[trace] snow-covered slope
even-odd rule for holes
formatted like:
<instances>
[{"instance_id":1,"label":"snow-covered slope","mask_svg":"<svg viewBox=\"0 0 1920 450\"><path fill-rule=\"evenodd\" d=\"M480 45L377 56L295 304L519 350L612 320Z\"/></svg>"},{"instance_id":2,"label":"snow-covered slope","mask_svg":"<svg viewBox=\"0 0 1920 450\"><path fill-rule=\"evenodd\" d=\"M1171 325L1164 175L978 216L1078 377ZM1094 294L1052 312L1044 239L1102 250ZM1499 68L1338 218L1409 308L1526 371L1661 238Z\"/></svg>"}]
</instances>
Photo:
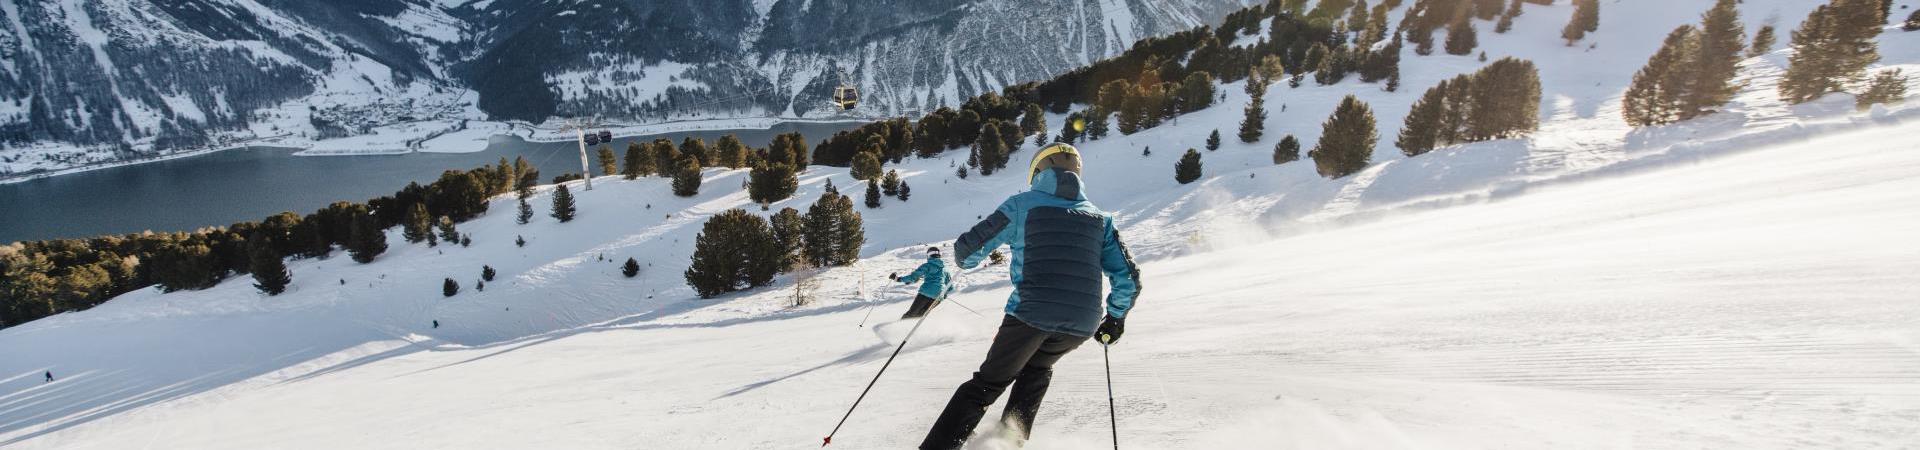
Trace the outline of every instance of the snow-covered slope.
<instances>
[{"instance_id":1,"label":"snow-covered slope","mask_svg":"<svg viewBox=\"0 0 1920 450\"><path fill-rule=\"evenodd\" d=\"M1569 55L1555 32L1571 8L1531 6L1512 33L1480 38L1491 56L1514 55L1539 61L1545 86L1544 129L1531 139L1473 144L1404 160L1383 140L1372 168L1339 181L1317 178L1307 162L1271 166L1268 151L1282 133L1311 144L1336 98L1357 92L1381 114L1382 136L1392 136L1408 103L1432 82L1478 66L1470 57L1407 57L1403 91L1389 94L1365 83L1271 88L1266 139L1205 153L1207 178L1186 186L1172 182L1172 161L1216 127L1230 137L1246 98L1238 84L1223 86L1228 101L1154 130L1085 144L1090 197L1114 213L1143 266L1145 294L1113 359L1122 440L1130 448L1529 447L1900 447L1920 433L1919 282L1910 267L1920 249L1909 231L1920 225L1920 153L1911 152L1920 108L1910 103L1857 114L1844 94L1794 108L1777 103L1771 86L1785 55L1777 52L1745 63L1751 84L1727 113L1663 128L1629 130L1618 120L1618 91L1658 42L1637 35L1695 20L1695 10L1609 11L1594 50ZM679 279L696 232L708 214L747 205L740 171L709 170L700 196L673 198L664 180L600 178L594 191L578 190L579 220L514 225L511 198L496 199L490 215L462 225L475 247L394 245L372 265L335 259L292 262L293 291L266 299L240 278L199 292L138 291L91 309L0 331L0 446L78 448L178 447L191 448L783 448L815 445L886 356L905 323L856 326L872 305L876 324L902 311L906 293L882 288L884 274L912 268L916 247L948 240L1022 184L1015 176L953 178L956 153L897 166L913 187L913 200L863 210L869 239L860 264L821 273L820 302L789 308L792 279L746 294L698 301ZM983 352L1007 287L1001 266L963 276L956 301L938 310L834 444L858 449L909 447ZM1098 347L1087 346L1063 361L1032 448L1102 448L1107 432ZM796 197L773 206L803 208L831 182L857 194L843 169L813 168ZM1894 32L1880 39L1886 64L1920 69L1920 42ZM1799 17L1806 2L1747 0L1745 17ZM638 279L622 278L617 265L631 256L647 263ZM500 271L483 293L472 290L483 263ZM451 276L467 289L442 299L440 280Z\"/></svg>"}]
</instances>

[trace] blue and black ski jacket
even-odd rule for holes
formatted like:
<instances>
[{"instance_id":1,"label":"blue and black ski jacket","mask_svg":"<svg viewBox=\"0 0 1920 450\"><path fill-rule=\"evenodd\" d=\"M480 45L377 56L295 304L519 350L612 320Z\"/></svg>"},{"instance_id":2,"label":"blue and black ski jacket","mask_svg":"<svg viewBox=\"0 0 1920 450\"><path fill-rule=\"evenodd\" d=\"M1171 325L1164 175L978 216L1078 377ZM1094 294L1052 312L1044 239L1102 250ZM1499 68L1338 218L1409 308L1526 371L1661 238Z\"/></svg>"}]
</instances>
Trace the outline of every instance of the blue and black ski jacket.
<instances>
[{"instance_id":1,"label":"blue and black ski jacket","mask_svg":"<svg viewBox=\"0 0 1920 450\"><path fill-rule=\"evenodd\" d=\"M1139 273L1109 214L1101 211L1084 196L1082 181L1076 173L1058 168L1041 172L1033 178L1031 190L1008 198L990 215L956 240L955 247L960 268L972 269L1003 243L1011 248L1010 278L1015 289L1005 309L1006 313L1037 329L1090 337L1104 316L1124 318L1140 291ZM1111 288L1102 302L1101 276L1105 276Z\"/></svg>"},{"instance_id":2,"label":"blue and black ski jacket","mask_svg":"<svg viewBox=\"0 0 1920 450\"><path fill-rule=\"evenodd\" d=\"M911 273L898 280L904 284L919 283L924 276L925 281L918 290L918 294L936 300L942 300L950 288L948 276L946 272L944 261L937 257L931 257Z\"/></svg>"}]
</instances>

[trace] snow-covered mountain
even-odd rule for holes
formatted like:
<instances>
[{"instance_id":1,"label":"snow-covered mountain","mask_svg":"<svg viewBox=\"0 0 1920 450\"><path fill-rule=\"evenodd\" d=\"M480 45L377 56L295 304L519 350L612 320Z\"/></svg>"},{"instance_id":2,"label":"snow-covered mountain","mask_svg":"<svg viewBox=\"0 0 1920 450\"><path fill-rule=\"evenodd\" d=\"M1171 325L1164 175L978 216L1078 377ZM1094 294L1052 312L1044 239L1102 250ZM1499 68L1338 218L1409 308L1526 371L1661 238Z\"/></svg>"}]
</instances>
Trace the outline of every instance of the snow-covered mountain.
<instances>
[{"instance_id":1,"label":"snow-covered mountain","mask_svg":"<svg viewBox=\"0 0 1920 450\"><path fill-rule=\"evenodd\" d=\"M1138 39L1206 24L1243 5L1245 0L1114 1L1110 0L955 0L902 2L877 0L167 0L4 0L0 7L0 176L253 142L297 142L373 132L378 126L432 119L546 120L551 117L597 115L624 122L717 117L818 117L837 113L825 107L834 86L844 82L862 87L869 101L853 117L876 117L915 113L1017 82L1036 80L1118 53Z\"/></svg>"},{"instance_id":2,"label":"snow-covered mountain","mask_svg":"<svg viewBox=\"0 0 1920 450\"><path fill-rule=\"evenodd\" d=\"M1401 91L1351 80L1331 85L1268 86L1266 137L1202 152L1205 176L1189 185L1173 181L1173 163L1217 128L1230 136L1250 98L1241 82L1220 85L1223 101L1155 128L1085 143L1087 196L1109 211L1141 262L1144 289L1123 341L1110 351L1118 438L1126 448L1902 448L1920 431L1919 285L1920 163L1920 101L1856 111L1848 94L1789 106L1774 91L1790 51L1781 48L1739 63L1743 89L1720 113L1666 126L1633 128L1620 119L1622 90L1668 29L1697 21L1707 2L1672 8L1608 8L1586 48L1564 46L1558 35L1573 9L1562 3L1528 8L1508 33L1482 33L1483 51L1537 62L1542 86L1541 129L1529 137L1452 146L1406 158L1391 146L1402 119L1423 88L1486 64L1470 56L1406 56ZM599 177L592 192L576 188L579 218L514 223L512 197L493 198L489 214L460 225L473 247L407 245L390 229L390 249L369 265L342 258L291 261L292 290L267 298L239 277L202 291L139 290L85 311L54 316L0 331L0 446L26 448L814 448L912 324L895 321L909 295L885 284L885 274L911 270L923 246L947 242L1026 183L1016 175L954 177L966 154L950 153L891 165L913 186L913 198L861 209L868 239L857 264L814 273L817 301L794 307L795 276L749 292L698 300L680 277L703 221L732 207L759 211L739 188L747 171L707 168L699 195L674 197L665 178ZM910 447L982 356L1009 290L1003 265L959 275L960 291L934 312L833 443L834 449ZM1030 449L1109 449L1108 400L1100 347L1088 344L1061 360ZM1269 153L1284 134L1312 145L1337 101L1350 94L1374 106L1382 137L1366 170L1336 180L1318 176L1309 160L1273 165ZM1920 71L1920 33L1889 32L1879 37L1880 67ZM815 166L801 176L798 195L771 206L805 208L826 186L857 187L845 169ZM1801 0L1745 0L1741 16L1794 22L1815 5ZM483 292L470 288L485 263L500 274ZM628 256L647 263L636 278L619 274ZM444 277L470 287L454 297L440 296ZM532 202L544 206L555 187L541 186Z\"/></svg>"}]
</instances>

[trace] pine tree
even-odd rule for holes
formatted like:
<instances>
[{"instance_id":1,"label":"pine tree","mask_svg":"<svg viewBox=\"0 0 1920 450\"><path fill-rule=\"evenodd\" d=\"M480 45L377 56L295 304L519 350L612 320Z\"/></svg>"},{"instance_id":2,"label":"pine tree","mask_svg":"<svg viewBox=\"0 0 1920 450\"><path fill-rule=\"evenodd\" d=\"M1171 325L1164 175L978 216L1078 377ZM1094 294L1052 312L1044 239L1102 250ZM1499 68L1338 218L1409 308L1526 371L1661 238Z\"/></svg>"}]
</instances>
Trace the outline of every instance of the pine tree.
<instances>
[{"instance_id":1,"label":"pine tree","mask_svg":"<svg viewBox=\"0 0 1920 450\"><path fill-rule=\"evenodd\" d=\"M1110 115L1109 110L1096 106L1089 108L1087 113L1084 117L1085 121L1085 134L1089 140L1098 140L1104 138L1107 134L1109 130L1109 119Z\"/></svg>"},{"instance_id":2,"label":"pine tree","mask_svg":"<svg viewBox=\"0 0 1920 450\"><path fill-rule=\"evenodd\" d=\"M883 193L888 196L895 196L898 194L901 181L896 170L889 169L881 180L881 185Z\"/></svg>"},{"instance_id":3,"label":"pine tree","mask_svg":"<svg viewBox=\"0 0 1920 450\"><path fill-rule=\"evenodd\" d=\"M278 252L274 248L270 236L265 233L257 231L246 240L249 263L248 270L255 281L254 287L269 296L275 296L285 291L291 280L291 276Z\"/></svg>"},{"instance_id":4,"label":"pine tree","mask_svg":"<svg viewBox=\"0 0 1920 450\"><path fill-rule=\"evenodd\" d=\"M1150 146L1145 146L1147 147L1143 147L1142 155L1140 156L1146 157L1150 157L1151 155L1151 150Z\"/></svg>"},{"instance_id":5,"label":"pine tree","mask_svg":"<svg viewBox=\"0 0 1920 450\"><path fill-rule=\"evenodd\" d=\"M576 213L573 195L565 184L556 185L550 210L550 216L562 223L572 221Z\"/></svg>"},{"instance_id":6,"label":"pine tree","mask_svg":"<svg viewBox=\"0 0 1920 450\"><path fill-rule=\"evenodd\" d=\"M1360 32L1365 30L1369 27L1368 5L1366 0L1356 0L1353 4L1349 11L1349 15L1346 21L1347 25L1347 30L1351 32Z\"/></svg>"},{"instance_id":7,"label":"pine tree","mask_svg":"<svg viewBox=\"0 0 1920 450\"><path fill-rule=\"evenodd\" d=\"M806 223L799 212L793 208L789 207L781 210L773 215L770 219L771 230L777 247L782 255L780 266L782 272L787 271L799 264L803 255L804 236Z\"/></svg>"},{"instance_id":8,"label":"pine tree","mask_svg":"<svg viewBox=\"0 0 1920 450\"><path fill-rule=\"evenodd\" d=\"M1915 10L1905 21L1902 27L1903 30L1909 32L1916 31L1920 31L1920 10Z\"/></svg>"},{"instance_id":9,"label":"pine tree","mask_svg":"<svg viewBox=\"0 0 1920 450\"><path fill-rule=\"evenodd\" d=\"M907 201L910 197L911 193L910 187L906 181L902 179L897 197L902 201Z\"/></svg>"},{"instance_id":10,"label":"pine tree","mask_svg":"<svg viewBox=\"0 0 1920 450\"><path fill-rule=\"evenodd\" d=\"M1539 128L1539 106L1541 99L1541 84L1537 68L1531 61L1507 57L1487 65L1473 75L1472 103L1466 136L1471 141L1514 138L1530 134Z\"/></svg>"},{"instance_id":11,"label":"pine tree","mask_svg":"<svg viewBox=\"0 0 1920 450\"><path fill-rule=\"evenodd\" d=\"M1909 78L1903 75L1903 71L1897 68L1880 71L1873 77L1864 91L1856 97L1856 105L1859 110L1865 111L1875 104L1892 104L1901 102L1905 97Z\"/></svg>"},{"instance_id":12,"label":"pine tree","mask_svg":"<svg viewBox=\"0 0 1920 450\"><path fill-rule=\"evenodd\" d=\"M625 179L632 180L644 175L652 170L646 167L650 160L645 153L644 148L637 142L629 142L626 150L624 160L625 165L622 174Z\"/></svg>"},{"instance_id":13,"label":"pine tree","mask_svg":"<svg viewBox=\"0 0 1920 450\"><path fill-rule=\"evenodd\" d=\"M1461 14L1448 26L1448 35L1445 45L1446 53L1454 55L1470 55L1477 46L1477 32L1468 15Z\"/></svg>"},{"instance_id":14,"label":"pine tree","mask_svg":"<svg viewBox=\"0 0 1920 450\"><path fill-rule=\"evenodd\" d=\"M437 247L439 239L437 234L429 233L426 239L427 246L431 248Z\"/></svg>"},{"instance_id":15,"label":"pine tree","mask_svg":"<svg viewBox=\"0 0 1920 450\"><path fill-rule=\"evenodd\" d=\"M1562 36L1567 42L1567 46L1571 46L1576 42L1584 38L1587 32L1597 31L1599 19L1599 5L1598 0L1573 0L1575 11L1570 21L1563 29Z\"/></svg>"},{"instance_id":16,"label":"pine tree","mask_svg":"<svg viewBox=\"0 0 1920 450\"><path fill-rule=\"evenodd\" d=\"M622 266L622 274L627 278L632 278L638 275L640 267L635 259L630 257L625 262Z\"/></svg>"},{"instance_id":17,"label":"pine tree","mask_svg":"<svg viewBox=\"0 0 1920 450\"><path fill-rule=\"evenodd\" d=\"M516 235L515 243L517 247L524 247L526 243L523 236Z\"/></svg>"},{"instance_id":18,"label":"pine tree","mask_svg":"<svg viewBox=\"0 0 1920 450\"><path fill-rule=\"evenodd\" d=\"M1662 46L1634 76L1623 98L1622 114L1624 119L1632 126L1645 126L1671 123L1681 119L1682 103L1689 81L1696 78L1690 72L1695 68L1688 63L1697 47L1698 35L1692 25L1682 25L1669 34Z\"/></svg>"},{"instance_id":19,"label":"pine tree","mask_svg":"<svg viewBox=\"0 0 1920 450\"><path fill-rule=\"evenodd\" d=\"M496 276L496 270L489 265L483 265L481 276L482 280L487 281L493 281Z\"/></svg>"},{"instance_id":20,"label":"pine tree","mask_svg":"<svg viewBox=\"0 0 1920 450\"><path fill-rule=\"evenodd\" d=\"M1447 81L1443 80L1440 84L1429 90L1413 104L1396 141L1396 146L1408 157L1421 155L1436 147L1445 107L1447 93L1450 89Z\"/></svg>"},{"instance_id":21,"label":"pine tree","mask_svg":"<svg viewBox=\"0 0 1920 450\"><path fill-rule=\"evenodd\" d=\"M869 178L865 195L865 206L869 209L881 207L881 190L878 184L875 180Z\"/></svg>"},{"instance_id":22,"label":"pine tree","mask_svg":"<svg viewBox=\"0 0 1920 450\"><path fill-rule=\"evenodd\" d=\"M1795 104L1810 101L1828 93L1844 91L1845 87L1865 79L1867 67L1879 60L1876 38L1882 29L1878 5L1872 0L1833 0L1830 4L1818 6L1792 35L1794 53L1789 59L1789 66L1778 85L1783 99Z\"/></svg>"},{"instance_id":23,"label":"pine tree","mask_svg":"<svg viewBox=\"0 0 1920 450\"><path fill-rule=\"evenodd\" d=\"M735 208L714 216L704 224L701 232L696 238L690 266L684 273L684 278L701 298L711 298L725 293L769 284L780 270L783 259L772 231L765 220L742 209Z\"/></svg>"},{"instance_id":24,"label":"pine tree","mask_svg":"<svg viewBox=\"0 0 1920 450\"><path fill-rule=\"evenodd\" d=\"M453 278L445 278L443 282L443 297L451 297L457 295L460 289L459 285Z\"/></svg>"},{"instance_id":25,"label":"pine tree","mask_svg":"<svg viewBox=\"0 0 1920 450\"><path fill-rule=\"evenodd\" d=\"M842 266L857 260L859 247L864 244L865 239L860 214L853 210L852 203L848 197L831 191L823 193L805 213L804 252L807 263L815 267Z\"/></svg>"},{"instance_id":26,"label":"pine tree","mask_svg":"<svg viewBox=\"0 0 1920 450\"><path fill-rule=\"evenodd\" d=\"M619 174L616 157L612 149L606 145L601 145L597 151L597 158L602 174L608 176Z\"/></svg>"},{"instance_id":27,"label":"pine tree","mask_svg":"<svg viewBox=\"0 0 1920 450\"><path fill-rule=\"evenodd\" d=\"M697 195L702 182L702 168L696 156L683 154L677 161L671 183L671 187L674 195L682 197L690 197Z\"/></svg>"},{"instance_id":28,"label":"pine tree","mask_svg":"<svg viewBox=\"0 0 1920 450\"><path fill-rule=\"evenodd\" d=\"M748 166L747 162L749 150L734 134L729 134L720 138L716 145L714 158L717 165L735 169Z\"/></svg>"},{"instance_id":29,"label":"pine tree","mask_svg":"<svg viewBox=\"0 0 1920 450\"><path fill-rule=\"evenodd\" d=\"M875 178L881 175L881 171L883 166L878 154L863 151L854 156L849 169L850 175L856 180L867 180Z\"/></svg>"},{"instance_id":30,"label":"pine tree","mask_svg":"<svg viewBox=\"0 0 1920 450\"><path fill-rule=\"evenodd\" d=\"M1335 179L1350 175L1363 169L1369 164L1371 155L1378 138L1375 119L1369 105L1348 94L1324 124L1321 140L1308 155L1314 159L1317 170L1322 176Z\"/></svg>"},{"instance_id":31,"label":"pine tree","mask_svg":"<svg viewBox=\"0 0 1920 450\"><path fill-rule=\"evenodd\" d=\"M765 205L791 197L798 189L797 175L792 167L783 163L763 163L755 164L749 175L749 196L753 202Z\"/></svg>"},{"instance_id":32,"label":"pine tree","mask_svg":"<svg viewBox=\"0 0 1920 450\"><path fill-rule=\"evenodd\" d=\"M409 208L403 227L403 238L410 243L418 243L426 240L431 233L432 222L424 204L414 203Z\"/></svg>"},{"instance_id":33,"label":"pine tree","mask_svg":"<svg viewBox=\"0 0 1920 450\"><path fill-rule=\"evenodd\" d=\"M690 136L683 138L678 151L683 156L692 157L700 166L705 167L714 165L714 159L712 153L703 139Z\"/></svg>"},{"instance_id":34,"label":"pine tree","mask_svg":"<svg viewBox=\"0 0 1920 450\"><path fill-rule=\"evenodd\" d=\"M1747 52L1748 58L1761 56L1771 51L1776 42L1776 31L1774 25L1770 24L1765 24L1756 33ZM1920 10L1915 12L1920 15Z\"/></svg>"},{"instance_id":35,"label":"pine tree","mask_svg":"<svg viewBox=\"0 0 1920 450\"><path fill-rule=\"evenodd\" d=\"M516 223L523 225L528 224L534 213L532 208L526 197L520 197L518 200L518 211L516 217Z\"/></svg>"},{"instance_id":36,"label":"pine tree","mask_svg":"<svg viewBox=\"0 0 1920 450\"><path fill-rule=\"evenodd\" d=\"M1288 134L1281 139L1275 146L1272 157L1272 161L1277 165L1298 160L1300 155L1300 144L1297 138L1293 134Z\"/></svg>"},{"instance_id":37,"label":"pine tree","mask_svg":"<svg viewBox=\"0 0 1920 450\"><path fill-rule=\"evenodd\" d=\"M1205 148L1209 151L1215 151L1221 146L1221 138L1218 129L1214 129L1205 140Z\"/></svg>"},{"instance_id":38,"label":"pine tree","mask_svg":"<svg viewBox=\"0 0 1920 450\"><path fill-rule=\"evenodd\" d=\"M385 233L377 224L377 219L363 210L353 215L349 240L347 245L349 253L354 261L361 263L370 263L380 254L387 249Z\"/></svg>"},{"instance_id":39,"label":"pine tree","mask_svg":"<svg viewBox=\"0 0 1920 450\"><path fill-rule=\"evenodd\" d=\"M1038 104L1032 103L1028 103L1023 110L1019 125L1020 136L1028 136L1040 133L1045 133L1047 129L1044 113Z\"/></svg>"},{"instance_id":40,"label":"pine tree","mask_svg":"<svg viewBox=\"0 0 1920 450\"><path fill-rule=\"evenodd\" d=\"M996 124L990 123L983 128L975 145L978 155L978 165L981 175L989 176L997 170L1003 168L1007 165L1007 151L1005 142L999 128Z\"/></svg>"},{"instance_id":41,"label":"pine tree","mask_svg":"<svg viewBox=\"0 0 1920 450\"><path fill-rule=\"evenodd\" d=\"M1245 108L1238 136L1241 141L1245 143L1257 142L1263 135L1266 116L1264 105L1264 95L1253 95ZM1264 87L1249 88L1249 92L1264 93ZM1256 83L1257 81L1249 79L1247 83Z\"/></svg>"},{"instance_id":42,"label":"pine tree","mask_svg":"<svg viewBox=\"0 0 1920 450\"><path fill-rule=\"evenodd\" d=\"M435 222L440 234L441 240L451 243L456 243L460 241L461 236L457 230L456 225L448 216L440 216Z\"/></svg>"},{"instance_id":43,"label":"pine tree","mask_svg":"<svg viewBox=\"0 0 1920 450\"><path fill-rule=\"evenodd\" d=\"M1175 180L1181 184L1187 184L1197 180L1202 176L1203 171L1201 157L1200 153L1194 149L1188 149L1181 159L1176 162L1175 168Z\"/></svg>"},{"instance_id":44,"label":"pine tree","mask_svg":"<svg viewBox=\"0 0 1920 450\"><path fill-rule=\"evenodd\" d=\"M1687 94L1682 100L1681 121L1712 113L1732 99L1741 86L1734 81L1744 46L1743 40L1745 27L1739 20L1735 0L1717 0L1715 6L1703 14L1701 31L1693 57L1687 65L1694 76L1687 87Z\"/></svg>"},{"instance_id":45,"label":"pine tree","mask_svg":"<svg viewBox=\"0 0 1920 450\"><path fill-rule=\"evenodd\" d=\"M1179 98L1179 108L1182 113L1194 112L1211 106L1215 96L1216 92L1212 75L1205 71L1195 71L1188 74L1181 84Z\"/></svg>"},{"instance_id":46,"label":"pine tree","mask_svg":"<svg viewBox=\"0 0 1920 450\"><path fill-rule=\"evenodd\" d=\"M955 176L960 179L964 179L968 178L969 174L968 165L960 165L956 170Z\"/></svg>"}]
</instances>

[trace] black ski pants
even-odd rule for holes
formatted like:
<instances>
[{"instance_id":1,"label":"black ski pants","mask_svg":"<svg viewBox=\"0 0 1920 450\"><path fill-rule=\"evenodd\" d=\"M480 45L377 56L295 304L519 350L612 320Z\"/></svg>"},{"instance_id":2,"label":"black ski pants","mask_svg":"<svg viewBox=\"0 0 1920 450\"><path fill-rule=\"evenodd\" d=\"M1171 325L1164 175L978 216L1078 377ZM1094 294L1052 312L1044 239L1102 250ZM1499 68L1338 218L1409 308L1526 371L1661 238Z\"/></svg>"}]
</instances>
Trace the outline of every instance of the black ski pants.
<instances>
[{"instance_id":1,"label":"black ski pants","mask_svg":"<svg viewBox=\"0 0 1920 450\"><path fill-rule=\"evenodd\" d=\"M909 319L921 317L928 313L931 307L937 302L934 299L921 294L916 296L908 311L902 317L902 319Z\"/></svg>"},{"instance_id":2,"label":"black ski pants","mask_svg":"<svg viewBox=\"0 0 1920 450\"><path fill-rule=\"evenodd\" d=\"M921 444L921 450L948 450L960 448L985 414L987 409L1011 385L1013 389L1001 420L1023 439L1027 436L1049 384L1054 363L1086 341L1088 337L1045 331L1033 327L1009 315L1004 318L984 362L972 378L959 387Z\"/></svg>"}]
</instances>

